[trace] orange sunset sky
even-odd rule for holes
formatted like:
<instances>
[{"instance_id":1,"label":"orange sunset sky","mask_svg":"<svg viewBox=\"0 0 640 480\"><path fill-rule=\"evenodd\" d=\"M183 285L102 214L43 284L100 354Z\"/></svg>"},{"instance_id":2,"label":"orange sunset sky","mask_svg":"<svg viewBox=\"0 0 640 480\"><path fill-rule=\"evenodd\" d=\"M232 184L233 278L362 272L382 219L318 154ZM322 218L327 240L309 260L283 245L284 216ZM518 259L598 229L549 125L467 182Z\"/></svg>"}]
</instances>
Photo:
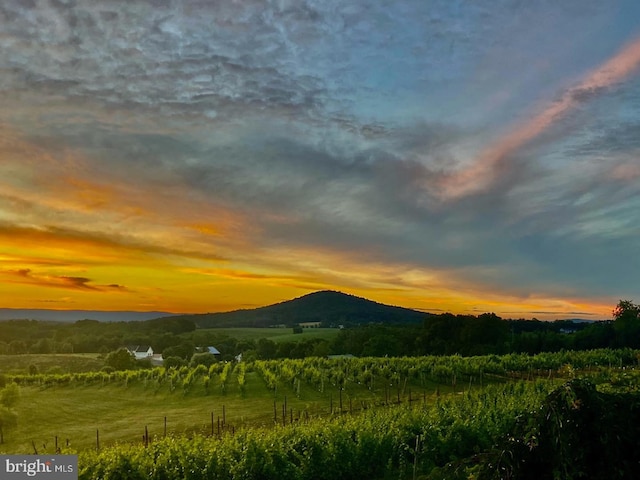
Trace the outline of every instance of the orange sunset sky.
<instances>
[{"instance_id":1,"label":"orange sunset sky","mask_svg":"<svg viewBox=\"0 0 640 480\"><path fill-rule=\"evenodd\" d=\"M329 288L380 302L433 312L478 313L494 312L506 318L567 318L608 319L618 299L640 300L640 4L632 1L604 2L478 2L457 8L450 2L401 1L383 5L360 2L123 2L64 4L44 1L30 6L14 1L0 7L0 268L0 308L28 309L211 312L263 306Z\"/></svg>"}]
</instances>

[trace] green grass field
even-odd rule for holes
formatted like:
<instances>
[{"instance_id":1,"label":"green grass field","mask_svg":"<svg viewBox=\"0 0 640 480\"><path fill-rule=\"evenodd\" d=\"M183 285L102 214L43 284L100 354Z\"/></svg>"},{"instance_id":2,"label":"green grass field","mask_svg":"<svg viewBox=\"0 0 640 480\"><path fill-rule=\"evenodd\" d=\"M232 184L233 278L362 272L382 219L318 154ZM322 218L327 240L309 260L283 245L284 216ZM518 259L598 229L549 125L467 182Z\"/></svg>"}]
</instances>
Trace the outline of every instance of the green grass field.
<instances>
[{"instance_id":1,"label":"green grass field","mask_svg":"<svg viewBox=\"0 0 640 480\"><path fill-rule=\"evenodd\" d=\"M101 448L119 442L141 442L147 426L150 438L165 436L163 420L167 417L167 434L211 434L213 412L213 433L218 435L218 421L226 420L227 428L241 429L245 427L268 426L283 422L283 403L287 405L285 423L290 423L292 416L295 421L303 421L307 418L322 417L338 413L340 406L340 390L328 385L323 393L303 383L297 392L289 386L279 386L275 393L267 389L262 379L254 372L247 372L245 389L241 392L235 373L231 375L226 391L222 392L220 384L212 382L207 393L200 381L185 394L180 386L171 393L166 383L159 386L153 382L135 381L127 386L115 383L85 385L81 384L49 387L21 386L21 398L15 410L18 415L18 427L5 433L5 443L0 446L0 452L25 454L34 452L43 453L55 453L56 436L60 447L66 446L68 440L70 448L78 451L96 448L98 430ZM342 412L359 411L364 407L372 408L383 403L387 394L390 402L397 402L398 394L395 388L386 393L382 390L372 391L356 385L351 385L342 392ZM442 394L450 392L452 388L431 383L423 388L414 387L412 398L413 402L432 401L437 387ZM408 403L408 391L400 395L401 402Z\"/></svg>"},{"instance_id":2,"label":"green grass field","mask_svg":"<svg viewBox=\"0 0 640 480\"><path fill-rule=\"evenodd\" d=\"M211 332L224 334L239 340L258 340L262 338L266 338L278 343L283 342L295 342L312 339L332 340L339 334L340 330L336 328L315 328L303 329L303 333L299 334L294 334L291 328L215 328L213 329L202 329L197 331L202 332L212 331Z\"/></svg>"},{"instance_id":3,"label":"green grass field","mask_svg":"<svg viewBox=\"0 0 640 480\"><path fill-rule=\"evenodd\" d=\"M356 414L363 409L387 408L389 404L416 404L433 402L437 396L480 389L489 384L540 378L563 381L582 371L594 376L600 375L611 376L610 370L636 366L638 355L637 351L604 349L595 351L546 353L535 356L521 355L466 357L459 356L437 357L360 358L332 360L312 356L303 360L261 361L240 365L217 363L210 367L140 370L108 374L103 372L57 375L26 375L25 364L33 364L40 356L14 357L17 376L8 375L6 379L20 384L21 397L14 408L18 421L17 427L4 429L5 442L0 448L3 453L54 453L56 436L59 446L65 446L68 438L72 450L79 451L96 448L96 430L100 433L101 447L118 442L141 442L146 426L152 439L165 435L163 419L167 419L167 434L212 434L217 434L219 418L234 429L288 423L293 419L322 418L348 412ZM47 361L68 363L98 361L96 357L50 355ZM246 366L246 382L242 390L238 380ZM227 377L224 390L221 382Z\"/></svg>"},{"instance_id":4,"label":"green grass field","mask_svg":"<svg viewBox=\"0 0 640 480\"><path fill-rule=\"evenodd\" d=\"M104 361L99 358L99 354L35 354L13 355L0 355L0 374L24 374L28 373L30 365L34 365L39 373L46 373L50 372L61 373L73 373L86 372L100 370L104 365Z\"/></svg>"},{"instance_id":5,"label":"green grass field","mask_svg":"<svg viewBox=\"0 0 640 480\"><path fill-rule=\"evenodd\" d=\"M185 396L181 388L169 393L168 387L147 386L137 382L129 386L110 384L104 386L96 385L60 386L46 388L22 387L20 402L16 409L19 421L18 428L10 432L1 450L25 453L33 453L32 441L38 450L54 451L55 436L63 446L69 438L71 446L79 450L95 447L97 429L103 446L117 442L134 442L141 438L147 426L151 437L164 435L164 420L166 416L168 433L211 432L211 411L214 415L216 431L218 416L222 417L222 409L224 404L227 423L238 427L248 423L256 424L272 422L273 400L254 373L247 380L246 394L242 394L237 387L231 385L224 396L215 385L211 387L212 393L204 396L203 387L197 387ZM312 407L309 402L301 403L293 399L291 404L298 408Z\"/></svg>"}]
</instances>

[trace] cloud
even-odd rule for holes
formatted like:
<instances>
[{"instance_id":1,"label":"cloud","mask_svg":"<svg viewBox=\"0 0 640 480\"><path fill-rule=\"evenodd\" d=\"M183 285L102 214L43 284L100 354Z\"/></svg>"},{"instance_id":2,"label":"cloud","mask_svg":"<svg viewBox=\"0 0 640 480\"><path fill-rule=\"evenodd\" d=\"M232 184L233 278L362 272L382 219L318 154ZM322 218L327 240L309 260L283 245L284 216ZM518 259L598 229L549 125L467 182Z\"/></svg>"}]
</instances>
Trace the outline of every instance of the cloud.
<instances>
[{"instance_id":1,"label":"cloud","mask_svg":"<svg viewBox=\"0 0 640 480\"><path fill-rule=\"evenodd\" d=\"M476 298L499 291L504 297L525 299L532 295L629 292L634 264L617 259L631 256L637 236L637 85L638 41L632 41L636 5L622 3L618 11L596 1L566 2L556 5L502 1L455 5L450 2L345 3L305 2L103 2L99 4L6 2L0 6L1 94L4 107L0 114L0 240L11 256L7 267L51 274L59 284L81 291L97 286L95 268L153 267L184 282L189 273L217 284L264 284L275 290L344 287L388 292L397 287L407 296L434 290L444 299L458 289ZM99 288L119 290L119 284L106 279Z\"/></svg>"},{"instance_id":2,"label":"cloud","mask_svg":"<svg viewBox=\"0 0 640 480\"><path fill-rule=\"evenodd\" d=\"M127 292L129 291L125 286L113 284L109 285L95 285L90 278L60 275L51 275L35 272L30 269L21 269L17 270L8 270L0 271L1 274L8 278L7 282L14 283L19 283L33 286L51 288L59 288L73 290L99 292Z\"/></svg>"},{"instance_id":3,"label":"cloud","mask_svg":"<svg viewBox=\"0 0 640 480\"><path fill-rule=\"evenodd\" d=\"M49 267L65 267L70 266L70 263L66 261L47 259L36 256L21 256L0 254L0 263L4 265L33 265Z\"/></svg>"},{"instance_id":4,"label":"cloud","mask_svg":"<svg viewBox=\"0 0 640 480\"><path fill-rule=\"evenodd\" d=\"M616 165L610 172L610 177L614 180L624 182L635 183L640 177L640 164L636 163L626 162Z\"/></svg>"},{"instance_id":5,"label":"cloud","mask_svg":"<svg viewBox=\"0 0 640 480\"><path fill-rule=\"evenodd\" d=\"M640 39L636 39L625 46L612 57L586 75L584 79L574 87L570 88L555 102L543 108L540 112L505 135L499 138L482 151L468 166L444 177L440 184L444 198L455 198L483 191L508 171L512 164L512 155L555 123L567 112L581 103L589 100L605 91L609 87L623 80L640 66Z\"/></svg>"},{"instance_id":6,"label":"cloud","mask_svg":"<svg viewBox=\"0 0 640 480\"><path fill-rule=\"evenodd\" d=\"M279 29L280 23L262 14L261 7L244 1L242 5L218 5L215 9L210 5L168 5L163 8L144 2L115 2L111 4L53 8L23 8L18 4L4 5L1 12L12 21L6 26L9 55L7 62L11 75L5 77L5 87L23 95L32 90L51 96L63 95L77 106L99 104L124 111L143 111L156 114L169 111L185 120L224 117L231 109L239 108L247 112L264 108L304 115L322 101L324 86L320 79L308 74L298 74L287 67L293 53L287 43L287 34Z\"/></svg>"},{"instance_id":7,"label":"cloud","mask_svg":"<svg viewBox=\"0 0 640 480\"><path fill-rule=\"evenodd\" d=\"M82 252L82 257L73 259L75 264L108 263L119 260L138 258L151 255L183 257L216 262L224 260L213 253L193 251L186 249L173 248L146 242L125 234L113 235L95 232L54 227L32 228L0 224L0 238L7 244L38 249L58 249L71 252L75 251ZM46 260L53 263L57 260Z\"/></svg>"}]
</instances>

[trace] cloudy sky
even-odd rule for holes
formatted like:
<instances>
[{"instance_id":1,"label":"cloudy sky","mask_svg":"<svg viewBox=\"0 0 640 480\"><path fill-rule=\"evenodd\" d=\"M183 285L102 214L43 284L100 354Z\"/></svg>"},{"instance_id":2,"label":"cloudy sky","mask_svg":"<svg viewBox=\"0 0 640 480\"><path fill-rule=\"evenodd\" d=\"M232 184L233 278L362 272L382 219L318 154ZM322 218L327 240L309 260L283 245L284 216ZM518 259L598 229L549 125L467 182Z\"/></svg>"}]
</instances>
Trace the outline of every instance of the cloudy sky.
<instances>
[{"instance_id":1,"label":"cloudy sky","mask_svg":"<svg viewBox=\"0 0 640 480\"><path fill-rule=\"evenodd\" d=\"M0 296L2 307L207 312L256 307L324 289L339 290L383 302L436 312L477 313L490 311L512 318L609 318L618 299L640 300L640 8L638 0L576 0L523 2L518 0L279 1L185 0L19 0L0 3Z\"/></svg>"}]
</instances>

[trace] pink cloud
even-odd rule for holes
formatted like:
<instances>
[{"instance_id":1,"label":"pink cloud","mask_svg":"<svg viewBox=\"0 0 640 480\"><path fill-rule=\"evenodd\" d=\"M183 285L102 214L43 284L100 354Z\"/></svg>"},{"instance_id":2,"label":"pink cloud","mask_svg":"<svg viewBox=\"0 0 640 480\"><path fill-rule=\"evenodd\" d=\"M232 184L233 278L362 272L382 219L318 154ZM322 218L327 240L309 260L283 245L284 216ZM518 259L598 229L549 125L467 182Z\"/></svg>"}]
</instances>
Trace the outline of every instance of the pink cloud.
<instances>
[{"instance_id":1,"label":"pink cloud","mask_svg":"<svg viewBox=\"0 0 640 480\"><path fill-rule=\"evenodd\" d=\"M612 169L609 175L612 179L616 180L627 181L635 181L640 178L640 164L633 164L627 163L618 165Z\"/></svg>"},{"instance_id":2,"label":"pink cloud","mask_svg":"<svg viewBox=\"0 0 640 480\"><path fill-rule=\"evenodd\" d=\"M486 148L469 166L442 178L440 185L442 196L446 198L458 198L479 192L490 186L508 166L504 163L507 156L513 153L543 132L566 112L602 89L622 80L636 70L640 64L640 38L628 44L612 57L591 72L576 86L566 91L560 99L542 110L527 122L521 124Z\"/></svg>"}]
</instances>

